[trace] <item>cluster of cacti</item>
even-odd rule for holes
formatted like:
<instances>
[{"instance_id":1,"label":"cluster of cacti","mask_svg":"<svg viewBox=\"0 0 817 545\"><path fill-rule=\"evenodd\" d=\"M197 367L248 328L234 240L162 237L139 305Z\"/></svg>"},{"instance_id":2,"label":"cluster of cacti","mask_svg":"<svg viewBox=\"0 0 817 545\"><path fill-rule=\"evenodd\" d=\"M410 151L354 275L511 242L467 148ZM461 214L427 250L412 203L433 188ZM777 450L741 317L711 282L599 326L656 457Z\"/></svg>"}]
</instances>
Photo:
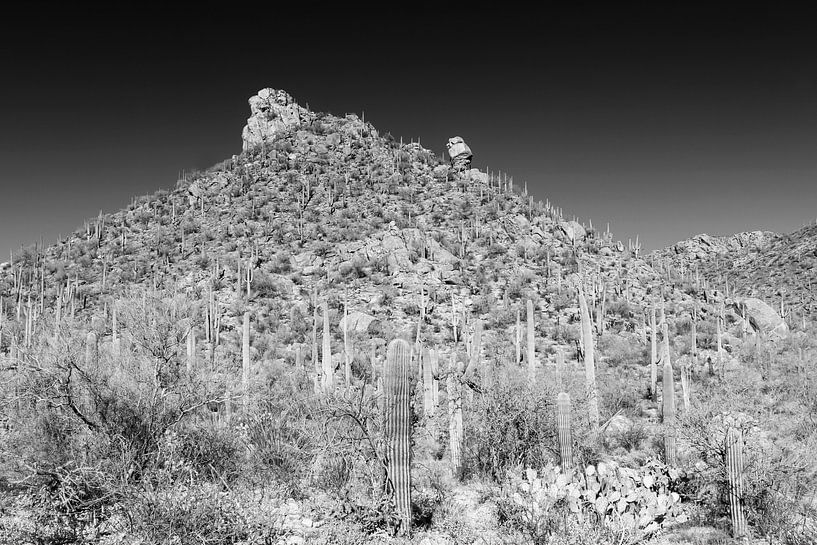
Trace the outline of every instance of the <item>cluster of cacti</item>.
<instances>
[{"instance_id":1,"label":"cluster of cacti","mask_svg":"<svg viewBox=\"0 0 817 545\"><path fill-rule=\"evenodd\" d=\"M395 339L388 346L386 363L384 369L384 397L387 481L388 490L393 496L396 509L401 521L401 533L410 533L411 517L411 427L412 423L411 406L411 385L410 381L411 351L409 344L405 340Z\"/></svg>"},{"instance_id":2,"label":"cluster of cacti","mask_svg":"<svg viewBox=\"0 0 817 545\"><path fill-rule=\"evenodd\" d=\"M587 520L615 529L619 534L634 538L639 542L651 536L663 526L676 523L675 518L682 515L680 496L671 490L673 479L665 467L649 462L638 470L620 466L613 461L586 466L583 470L566 475L556 466L549 464L539 470L527 469L523 475L512 474L510 478L510 494L506 498L530 516L529 522L539 530L546 531L540 524L552 524L553 517L550 513L561 505L567 505L567 512L564 516L575 517L580 521Z\"/></svg>"}]
</instances>

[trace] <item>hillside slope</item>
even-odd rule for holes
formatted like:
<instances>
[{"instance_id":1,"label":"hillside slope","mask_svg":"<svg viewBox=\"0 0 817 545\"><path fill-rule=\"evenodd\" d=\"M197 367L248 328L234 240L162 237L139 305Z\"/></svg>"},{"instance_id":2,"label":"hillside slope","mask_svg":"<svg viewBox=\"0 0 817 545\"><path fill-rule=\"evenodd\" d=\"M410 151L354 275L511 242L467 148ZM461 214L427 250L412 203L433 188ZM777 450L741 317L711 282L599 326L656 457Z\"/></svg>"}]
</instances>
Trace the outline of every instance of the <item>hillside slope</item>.
<instances>
[{"instance_id":1,"label":"hillside slope","mask_svg":"<svg viewBox=\"0 0 817 545\"><path fill-rule=\"evenodd\" d=\"M817 297L813 288L817 275L817 225L809 225L788 234L779 234L758 231L738 234L726 237L711 237L707 235L699 235L665 249L654 252L648 256L664 271L667 265L674 270L674 275L692 277L696 271L714 287L725 292L727 283L730 294L762 298L777 308L782 304L789 321L801 321L804 316L809 317L817 308Z\"/></svg>"},{"instance_id":2,"label":"hillside slope","mask_svg":"<svg viewBox=\"0 0 817 545\"><path fill-rule=\"evenodd\" d=\"M298 328L302 320L308 321L313 294L329 299L332 310L346 302L350 311L365 312L391 327L381 333L384 338L416 328L422 289L429 342L439 345L450 340L452 301L459 313L488 320L487 329L504 333L527 298L535 301L543 334L578 318L577 302L564 300L569 275L578 271L577 257L594 280L595 291L611 301L626 299L633 309L642 309L658 296L660 278L644 260L617 248L611 237L592 232L571 240L572 229L556 208L534 201L507 182L476 170L455 173L432 152L414 143L402 145L352 115L343 118L313 113L309 122L279 131L274 139L204 172L185 177L175 189L136 199L126 209L87 222L85 228L52 247L26 249L12 267L18 280L5 276L6 309L30 297L52 313L58 295L66 308L73 297L77 313L101 307L136 284L186 292L206 303L211 291L226 341L234 333L243 307L247 270L251 273L249 309L259 315L258 328ZM279 356L305 340L294 333L274 343ZM670 312L690 297L665 287ZM616 320L637 322L635 313L626 313ZM496 317L498 308L505 309L505 323ZM554 342L569 342L549 333Z\"/></svg>"}]
</instances>

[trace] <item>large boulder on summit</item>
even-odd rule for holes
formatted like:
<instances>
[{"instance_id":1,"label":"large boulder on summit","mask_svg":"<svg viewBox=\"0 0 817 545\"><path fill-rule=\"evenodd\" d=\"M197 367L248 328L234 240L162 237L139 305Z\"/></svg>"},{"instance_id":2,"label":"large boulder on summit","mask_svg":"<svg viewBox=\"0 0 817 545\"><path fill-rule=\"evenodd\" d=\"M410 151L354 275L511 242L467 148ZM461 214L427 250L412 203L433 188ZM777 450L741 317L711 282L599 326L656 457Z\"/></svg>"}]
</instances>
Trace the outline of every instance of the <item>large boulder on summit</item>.
<instances>
[{"instance_id":1,"label":"large boulder on summit","mask_svg":"<svg viewBox=\"0 0 817 545\"><path fill-rule=\"evenodd\" d=\"M760 332L767 335L783 338L788 332L788 327L786 323L771 306L759 299L750 297L748 298L736 298L733 305L739 314L741 314L749 323L755 332Z\"/></svg>"},{"instance_id":2,"label":"large boulder on summit","mask_svg":"<svg viewBox=\"0 0 817 545\"><path fill-rule=\"evenodd\" d=\"M449 139L446 146L452 164L452 168L456 171L464 171L470 169L471 160L473 155L471 150L460 136L456 136Z\"/></svg>"},{"instance_id":3,"label":"large boulder on summit","mask_svg":"<svg viewBox=\"0 0 817 545\"><path fill-rule=\"evenodd\" d=\"M286 91L264 88L249 99L251 114L242 132L243 146L244 151L263 144L273 138L276 133L294 126L309 122L314 118L314 114L305 108L300 107Z\"/></svg>"}]
</instances>

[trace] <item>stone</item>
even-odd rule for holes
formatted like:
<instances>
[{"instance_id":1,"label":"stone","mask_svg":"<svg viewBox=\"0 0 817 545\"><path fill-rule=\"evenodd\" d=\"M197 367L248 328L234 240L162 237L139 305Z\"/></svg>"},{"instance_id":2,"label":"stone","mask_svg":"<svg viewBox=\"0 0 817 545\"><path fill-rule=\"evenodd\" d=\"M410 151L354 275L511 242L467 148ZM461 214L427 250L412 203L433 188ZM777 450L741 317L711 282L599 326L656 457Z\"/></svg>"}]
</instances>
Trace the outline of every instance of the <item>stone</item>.
<instances>
[{"instance_id":1,"label":"stone","mask_svg":"<svg viewBox=\"0 0 817 545\"><path fill-rule=\"evenodd\" d=\"M622 414L618 414L613 416L606 426L605 431L607 434L618 435L630 429L633 424L631 420Z\"/></svg>"},{"instance_id":2,"label":"stone","mask_svg":"<svg viewBox=\"0 0 817 545\"><path fill-rule=\"evenodd\" d=\"M443 165L439 165L435 167L432 171L432 175L436 178L441 179L446 177L450 169L449 165Z\"/></svg>"},{"instance_id":3,"label":"stone","mask_svg":"<svg viewBox=\"0 0 817 545\"><path fill-rule=\"evenodd\" d=\"M490 178L489 174L481 171L478 169L474 168L467 171L467 176L471 181L486 184L489 182Z\"/></svg>"},{"instance_id":4,"label":"stone","mask_svg":"<svg viewBox=\"0 0 817 545\"><path fill-rule=\"evenodd\" d=\"M356 333L365 333L370 332L370 328L377 325L378 321L374 316L358 311L353 311L348 313L348 331ZM347 316L340 320L338 327L338 331L342 333L345 325Z\"/></svg>"},{"instance_id":5,"label":"stone","mask_svg":"<svg viewBox=\"0 0 817 545\"><path fill-rule=\"evenodd\" d=\"M454 171L464 171L470 169L471 160L473 155L471 150L460 136L449 137L446 147Z\"/></svg>"},{"instance_id":6,"label":"stone","mask_svg":"<svg viewBox=\"0 0 817 545\"><path fill-rule=\"evenodd\" d=\"M780 338L785 337L789 329L785 322L772 307L763 301L757 298L747 297L749 298L735 298L733 306L737 312L743 316L745 311L745 317L748 321L753 331L762 333L773 337Z\"/></svg>"},{"instance_id":7,"label":"stone","mask_svg":"<svg viewBox=\"0 0 817 545\"><path fill-rule=\"evenodd\" d=\"M249 99L251 114L242 132L243 147L244 151L264 144L273 139L277 133L309 122L314 118L314 114L308 110L299 106L286 91L264 88Z\"/></svg>"},{"instance_id":8,"label":"stone","mask_svg":"<svg viewBox=\"0 0 817 545\"><path fill-rule=\"evenodd\" d=\"M586 236L586 232L583 226L576 221L570 220L572 221L560 222L559 227L571 243L575 243L583 240Z\"/></svg>"}]
</instances>

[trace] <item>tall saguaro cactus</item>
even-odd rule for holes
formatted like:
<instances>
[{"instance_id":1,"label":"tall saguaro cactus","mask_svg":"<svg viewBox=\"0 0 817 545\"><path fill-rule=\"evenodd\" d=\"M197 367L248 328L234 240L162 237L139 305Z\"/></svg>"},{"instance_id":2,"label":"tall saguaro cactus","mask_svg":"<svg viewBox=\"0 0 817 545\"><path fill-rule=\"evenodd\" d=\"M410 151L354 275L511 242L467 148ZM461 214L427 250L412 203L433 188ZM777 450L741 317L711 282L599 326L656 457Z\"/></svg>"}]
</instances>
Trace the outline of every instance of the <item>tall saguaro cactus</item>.
<instances>
[{"instance_id":1,"label":"tall saguaro cactus","mask_svg":"<svg viewBox=\"0 0 817 545\"><path fill-rule=\"evenodd\" d=\"M387 476L389 491L393 496L396 509L401 521L400 534L410 534L411 512L411 476L410 472L411 458L411 397L410 384L411 350L408 342L401 339L395 339L388 346L386 364L384 370L384 396Z\"/></svg>"},{"instance_id":2,"label":"tall saguaro cactus","mask_svg":"<svg viewBox=\"0 0 817 545\"><path fill-rule=\"evenodd\" d=\"M248 310L243 316L242 339L242 407L245 415L248 409L249 386L250 366L250 314Z\"/></svg>"},{"instance_id":3,"label":"tall saguaro cactus","mask_svg":"<svg viewBox=\"0 0 817 545\"><path fill-rule=\"evenodd\" d=\"M455 477L459 477L462 470L462 447L464 440L464 431L462 409L462 384L460 380L465 371L465 366L463 362L458 360L455 354L451 354L451 358L450 367L447 379L447 390L449 417L449 437L450 459L453 473Z\"/></svg>"},{"instance_id":4,"label":"tall saguaro cactus","mask_svg":"<svg viewBox=\"0 0 817 545\"><path fill-rule=\"evenodd\" d=\"M740 429L730 427L727 432L725 455L729 492L730 512L733 534L734 538L742 538L747 536L747 527L742 505L744 461L743 454L743 437Z\"/></svg>"},{"instance_id":5,"label":"tall saguaro cactus","mask_svg":"<svg viewBox=\"0 0 817 545\"><path fill-rule=\"evenodd\" d=\"M570 397L568 393L564 392L560 392L557 397L557 424L558 438L561 462L561 466L564 473L568 473L573 467L572 441L571 428L571 416L570 418L571 406Z\"/></svg>"},{"instance_id":6,"label":"tall saguaro cactus","mask_svg":"<svg viewBox=\"0 0 817 545\"><path fill-rule=\"evenodd\" d=\"M437 355L435 350L426 350L422 352L421 361L421 367L423 387L423 403L424 413L426 417L430 418L435 416L436 408L436 377Z\"/></svg>"},{"instance_id":7,"label":"tall saguaro cactus","mask_svg":"<svg viewBox=\"0 0 817 545\"><path fill-rule=\"evenodd\" d=\"M663 422L665 427L664 434L665 460L668 465L675 465L677 456L675 434L675 424L676 414L673 369L671 363L668 358L663 367Z\"/></svg>"},{"instance_id":8,"label":"tall saguaro cactus","mask_svg":"<svg viewBox=\"0 0 817 545\"><path fill-rule=\"evenodd\" d=\"M534 322L534 312L532 300L527 300L526 304L527 318L527 351L526 356L528 367L530 383L535 385L536 379L535 343Z\"/></svg>"},{"instance_id":9,"label":"tall saguaro cactus","mask_svg":"<svg viewBox=\"0 0 817 545\"><path fill-rule=\"evenodd\" d=\"M334 367L332 360L329 321L329 314L328 301L324 300L322 304L323 312L323 332L322 355L322 385L324 393L331 392L334 388Z\"/></svg>"},{"instance_id":10,"label":"tall saguaro cactus","mask_svg":"<svg viewBox=\"0 0 817 545\"><path fill-rule=\"evenodd\" d=\"M582 335L585 353L585 371L586 389L588 400L588 408L590 421L594 432L598 430L599 426L598 390L595 375L594 346L592 332L592 327L588 307L581 280L579 279L577 283L581 317L581 325Z\"/></svg>"},{"instance_id":11,"label":"tall saguaro cactus","mask_svg":"<svg viewBox=\"0 0 817 545\"><path fill-rule=\"evenodd\" d=\"M657 401L657 334L656 311L655 305L653 305L651 309L650 320L651 336L650 383L650 391L653 401Z\"/></svg>"}]
</instances>

